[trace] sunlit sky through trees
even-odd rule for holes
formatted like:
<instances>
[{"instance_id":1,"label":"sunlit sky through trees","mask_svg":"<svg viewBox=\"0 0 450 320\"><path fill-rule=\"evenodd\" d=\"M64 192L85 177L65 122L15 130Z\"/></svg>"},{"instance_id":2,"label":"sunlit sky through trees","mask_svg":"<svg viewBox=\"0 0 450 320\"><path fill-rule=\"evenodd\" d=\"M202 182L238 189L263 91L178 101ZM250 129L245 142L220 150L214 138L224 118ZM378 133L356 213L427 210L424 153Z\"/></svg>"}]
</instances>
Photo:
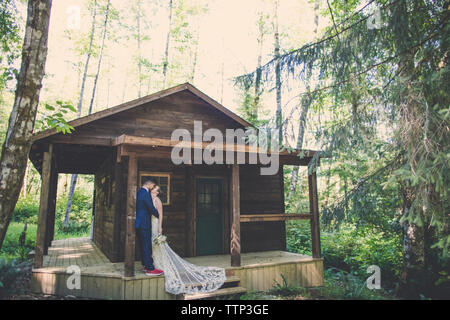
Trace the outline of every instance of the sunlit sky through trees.
<instances>
[{"instance_id":1,"label":"sunlit sky through trees","mask_svg":"<svg viewBox=\"0 0 450 320\"><path fill-rule=\"evenodd\" d=\"M199 32L199 37L197 67L193 84L198 88L236 113L239 107L240 90L233 86L233 78L242 74L253 71L257 64L257 28L258 9L267 12L267 33L264 38L263 57L263 64L272 58L274 41L272 27L273 12L272 1L250 0L217 0L213 1L197 0L188 0L189 5L195 5L201 8L208 7L207 12L194 17L186 17L192 32ZM87 45L91 24L91 16L87 0L54 0L51 14L46 73L40 102L50 102L59 99L69 100L76 106L79 94L81 78L86 54L80 54L80 39ZM110 20L109 29L117 41L107 37L94 107L94 112L134 99L138 97L137 56L137 42L129 28L134 28L137 22L131 5L136 1L124 1L112 0L111 4L119 13L121 22ZM313 39L314 15L313 4L306 0L280 0L279 18L282 53L296 48ZM160 64L163 59L168 25L168 1L142 1L143 15L141 26L141 34L148 37L141 42L141 56L156 64ZM90 59L88 77L84 96L83 115L87 112L97 65L97 55ZM192 68L191 57L186 57L187 63L169 69L169 87L187 81L181 74ZM142 95L160 91L162 74L153 73L148 85L146 79L143 83ZM275 109L275 97L273 91L265 94L263 105L268 117L273 116ZM99 10L96 18L97 24L94 42L98 54L104 18L103 12ZM290 90L285 87L283 91L283 104L291 100L298 92L298 87ZM173 54L179 55L174 47L178 44L172 38L170 47L169 64L177 58ZM26 15L25 3L17 2L23 26ZM79 29L73 24L77 9L80 13ZM325 24L325 19L320 17L319 31ZM297 99L293 99L290 105L295 105ZM222 94L222 68L224 81ZM288 112L290 106L286 106L285 112ZM102 6L104 1L98 1Z\"/></svg>"}]
</instances>

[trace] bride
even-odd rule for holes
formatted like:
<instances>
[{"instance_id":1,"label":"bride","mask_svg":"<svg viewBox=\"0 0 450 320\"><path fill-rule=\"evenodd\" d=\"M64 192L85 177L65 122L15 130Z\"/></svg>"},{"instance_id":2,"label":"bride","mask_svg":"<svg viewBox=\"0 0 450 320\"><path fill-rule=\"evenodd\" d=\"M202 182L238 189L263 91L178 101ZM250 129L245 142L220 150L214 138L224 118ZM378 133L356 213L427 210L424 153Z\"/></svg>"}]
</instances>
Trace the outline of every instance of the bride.
<instances>
[{"instance_id":1,"label":"bride","mask_svg":"<svg viewBox=\"0 0 450 320\"><path fill-rule=\"evenodd\" d=\"M214 291L220 288L226 280L225 269L217 267L206 267L193 265L180 257L171 249L162 233L163 209L162 202L158 196L161 192L160 187L156 185L152 188L150 193L155 207L158 211L159 215L159 219L152 215L152 248L155 267L164 271L165 279L165 290L172 294L194 294L200 292L209 292Z\"/></svg>"}]
</instances>

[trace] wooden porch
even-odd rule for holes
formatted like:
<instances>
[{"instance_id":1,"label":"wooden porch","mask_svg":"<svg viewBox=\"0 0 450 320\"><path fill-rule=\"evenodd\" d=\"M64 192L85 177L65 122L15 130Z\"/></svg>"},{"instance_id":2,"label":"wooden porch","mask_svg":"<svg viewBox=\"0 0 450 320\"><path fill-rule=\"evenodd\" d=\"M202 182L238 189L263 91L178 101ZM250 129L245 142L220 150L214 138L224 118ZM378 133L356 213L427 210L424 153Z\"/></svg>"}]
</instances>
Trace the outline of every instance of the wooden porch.
<instances>
[{"instance_id":1,"label":"wooden porch","mask_svg":"<svg viewBox=\"0 0 450 320\"><path fill-rule=\"evenodd\" d=\"M223 294L235 294L253 290L262 291L271 289L277 282L282 283L282 275L287 279L288 283L306 287L323 285L323 259L282 251L272 251L245 253L241 254L241 266L232 268L230 255L221 255L201 256L186 258L189 262L199 265L225 267L228 279L223 288L213 293L200 296L176 296L166 293L164 287L164 276L148 277L140 269L140 264L136 264L133 277L124 277L125 266L123 262L113 263L101 252L89 238L72 238L74 239L54 240L48 250L48 254L44 256L42 267L33 269L31 284L32 291L47 294L64 295L70 295L87 298L108 299L160 300L206 298ZM67 272L69 266L79 266L81 273L81 284L80 289L68 289L67 282L72 273Z\"/></svg>"}]
</instances>

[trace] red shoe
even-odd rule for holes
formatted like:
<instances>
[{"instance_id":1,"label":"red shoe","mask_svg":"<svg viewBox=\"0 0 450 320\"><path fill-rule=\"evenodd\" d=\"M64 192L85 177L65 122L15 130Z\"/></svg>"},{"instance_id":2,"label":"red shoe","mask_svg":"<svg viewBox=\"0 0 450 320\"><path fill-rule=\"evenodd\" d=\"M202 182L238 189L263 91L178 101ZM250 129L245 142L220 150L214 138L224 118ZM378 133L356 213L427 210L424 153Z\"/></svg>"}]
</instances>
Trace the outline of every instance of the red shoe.
<instances>
[{"instance_id":1,"label":"red shoe","mask_svg":"<svg viewBox=\"0 0 450 320\"><path fill-rule=\"evenodd\" d=\"M161 270L154 268L156 269L150 270L148 270L144 273L148 276L158 276L163 274L164 272Z\"/></svg>"}]
</instances>

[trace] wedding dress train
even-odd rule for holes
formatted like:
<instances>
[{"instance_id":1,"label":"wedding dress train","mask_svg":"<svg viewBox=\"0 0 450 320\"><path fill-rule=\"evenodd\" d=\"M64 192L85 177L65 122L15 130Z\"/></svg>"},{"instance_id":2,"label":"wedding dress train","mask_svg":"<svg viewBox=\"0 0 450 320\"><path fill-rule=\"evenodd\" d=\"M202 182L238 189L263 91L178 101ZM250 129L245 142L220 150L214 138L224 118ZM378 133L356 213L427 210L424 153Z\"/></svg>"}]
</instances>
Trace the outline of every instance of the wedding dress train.
<instances>
[{"instance_id":1,"label":"wedding dress train","mask_svg":"<svg viewBox=\"0 0 450 320\"><path fill-rule=\"evenodd\" d=\"M159 241L158 232L159 219L152 215L152 250L155 267L164 271L165 281L165 291L174 294L193 294L201 292L209 292L214 291L220 288L226 280L225 269L217 267L210 267L198 266L190 263L178 256L170 247L166 241Z\"/></svg>"}]
</instances>

